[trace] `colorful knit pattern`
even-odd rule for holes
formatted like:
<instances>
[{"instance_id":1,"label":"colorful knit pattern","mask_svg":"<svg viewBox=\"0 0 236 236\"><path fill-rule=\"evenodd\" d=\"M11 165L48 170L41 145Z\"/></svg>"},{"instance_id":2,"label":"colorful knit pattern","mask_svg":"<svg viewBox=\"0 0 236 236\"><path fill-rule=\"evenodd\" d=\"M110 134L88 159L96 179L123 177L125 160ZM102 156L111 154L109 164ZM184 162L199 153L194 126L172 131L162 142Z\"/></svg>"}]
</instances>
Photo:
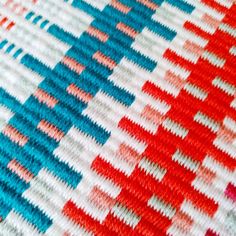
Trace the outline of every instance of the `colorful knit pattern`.
<instances>
[{"instance_id":1,"label":"colorful knit pattern","mask_svg":"<svg viewBox=\"0 0 236 236\"><path fill-rule=\"evenodd\" d=\"M35 236L40 235L57 236L112 235L153 236L171 235L176 236L236 236L236 0L230 0L0 0L0 236Z\"/></svg>"}]
</instances>

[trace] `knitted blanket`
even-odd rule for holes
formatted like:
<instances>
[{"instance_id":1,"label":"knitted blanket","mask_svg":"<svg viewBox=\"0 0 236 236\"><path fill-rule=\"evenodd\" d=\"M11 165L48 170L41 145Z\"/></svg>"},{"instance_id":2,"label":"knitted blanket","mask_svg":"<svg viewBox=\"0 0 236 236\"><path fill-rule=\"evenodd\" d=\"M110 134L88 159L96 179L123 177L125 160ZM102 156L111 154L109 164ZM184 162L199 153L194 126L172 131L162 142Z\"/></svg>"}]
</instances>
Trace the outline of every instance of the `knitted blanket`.
<instances>
[{"instance_id":1,"label":"knitted blanket","mask_svg":"<svg viewBox=\"0 0 236 236\"><path fill-rule=\"evenodd\" d=\"M155 236L169 235L178 236L236 236L236 0L230 0L0 0L0 236L35 236L40 235L57 236L112 235Z\"/></svg>"}]
</instances>

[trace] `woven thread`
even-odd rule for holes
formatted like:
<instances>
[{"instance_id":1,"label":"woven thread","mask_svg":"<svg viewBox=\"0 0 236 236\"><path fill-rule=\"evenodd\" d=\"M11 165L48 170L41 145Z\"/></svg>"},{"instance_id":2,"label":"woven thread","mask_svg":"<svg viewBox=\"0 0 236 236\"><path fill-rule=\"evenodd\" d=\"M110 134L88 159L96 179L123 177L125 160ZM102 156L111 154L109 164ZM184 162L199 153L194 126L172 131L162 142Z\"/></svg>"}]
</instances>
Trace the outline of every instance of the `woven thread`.
<instances>
[{"instance_id":1,"label":"woven thread","mask_svg":"<svg viewBox=\"0 0 236 236\"><path fill-rule=\"evenodd\" d=\"M56 0L0 0L0 235L8 235L138 235L192 235L221 236L236 235L236 50L236 6L234 0Z\"/></svg>"}]
</instances>

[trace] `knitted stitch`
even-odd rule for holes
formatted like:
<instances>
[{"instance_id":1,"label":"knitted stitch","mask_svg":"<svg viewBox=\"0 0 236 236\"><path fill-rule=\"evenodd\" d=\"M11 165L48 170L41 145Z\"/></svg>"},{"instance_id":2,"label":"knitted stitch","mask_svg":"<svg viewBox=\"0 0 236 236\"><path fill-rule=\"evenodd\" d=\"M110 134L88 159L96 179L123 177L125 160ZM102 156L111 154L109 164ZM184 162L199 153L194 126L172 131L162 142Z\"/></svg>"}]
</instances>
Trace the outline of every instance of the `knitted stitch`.
<instances>
[{"instance_id":1,"label":"knitted stitch","mask_svg":"<svg viewBox=\"0 0 236 236\"><path fill-rule=\"evenodd\" d=\"M19 235L33 236L40 235L66 236L95 235L131 235L158 236L165 235L182 236L232 236L236 235L236 2L231 0L25 0L0 0L0 236Z\"/></svg>"}]
</instances>

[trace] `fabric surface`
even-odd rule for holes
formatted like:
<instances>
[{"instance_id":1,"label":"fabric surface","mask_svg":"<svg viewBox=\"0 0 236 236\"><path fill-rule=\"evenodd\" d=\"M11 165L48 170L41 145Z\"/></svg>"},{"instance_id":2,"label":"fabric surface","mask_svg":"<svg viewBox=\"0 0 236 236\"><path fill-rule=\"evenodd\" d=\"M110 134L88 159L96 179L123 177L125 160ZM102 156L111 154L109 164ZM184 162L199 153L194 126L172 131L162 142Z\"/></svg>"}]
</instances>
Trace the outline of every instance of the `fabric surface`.
<instances>
[{"instance_id":1,"label":"fabric surface","mask_svg":"<svg viewBox=\"0 0 236 236\"><path fill-rule=\"evenodd\" d=\"M31 236L41 235L60 236L100 235L187 236L236 236L236 16L236 2L231 0L5 0L0 0L0 236L22 235Z\"/></svg>"}]
</instances>

